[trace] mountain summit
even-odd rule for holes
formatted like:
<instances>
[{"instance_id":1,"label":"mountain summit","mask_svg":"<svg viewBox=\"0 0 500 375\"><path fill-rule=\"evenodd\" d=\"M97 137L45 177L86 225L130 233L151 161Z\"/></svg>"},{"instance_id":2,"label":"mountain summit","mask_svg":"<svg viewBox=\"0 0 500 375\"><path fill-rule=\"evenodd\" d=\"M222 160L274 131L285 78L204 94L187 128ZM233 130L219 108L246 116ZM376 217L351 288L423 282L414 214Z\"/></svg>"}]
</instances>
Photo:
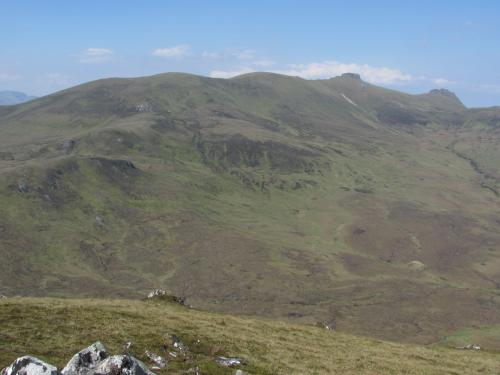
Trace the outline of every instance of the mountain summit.
<instances>
[{"instance_id":1,"label":"mountain summit","mask_svg":"<svg viewBox=\"0 0 500 375\"><path fill-rule=\"evenodd\" d=\"M344 78L349 78L361 81L361 76L359 74L355 73L344 73L340 76Z\"/></svg>"}]
</instances>

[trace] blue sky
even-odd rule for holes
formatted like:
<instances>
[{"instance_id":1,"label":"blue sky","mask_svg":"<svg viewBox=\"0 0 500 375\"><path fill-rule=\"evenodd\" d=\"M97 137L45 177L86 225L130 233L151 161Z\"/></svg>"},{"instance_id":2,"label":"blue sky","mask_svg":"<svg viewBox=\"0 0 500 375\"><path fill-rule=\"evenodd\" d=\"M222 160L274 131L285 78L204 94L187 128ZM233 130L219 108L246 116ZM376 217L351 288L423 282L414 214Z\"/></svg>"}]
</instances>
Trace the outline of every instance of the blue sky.
<instances>
[{"instance_id":1,"label":"blue sky","mask_svg":"<svg viewBox=\"0 0 500 375\"><path fill-rule=\"evenodd\" d=\"M359 72L364 79L373 83L412 93L424 92L436 87L445 87L455 92L469 106L500 105L500 1L383 1L258 1L189 1L118 1L0 0L0 90L14 89L37 95L44 95L80 83L99 78L121 76L127 77L147 75L171 71L181 71L217 77L225 77L251 71L271 71L300 76L311 79L325 78L349 71Z\"/></svg>"}]
</instances>

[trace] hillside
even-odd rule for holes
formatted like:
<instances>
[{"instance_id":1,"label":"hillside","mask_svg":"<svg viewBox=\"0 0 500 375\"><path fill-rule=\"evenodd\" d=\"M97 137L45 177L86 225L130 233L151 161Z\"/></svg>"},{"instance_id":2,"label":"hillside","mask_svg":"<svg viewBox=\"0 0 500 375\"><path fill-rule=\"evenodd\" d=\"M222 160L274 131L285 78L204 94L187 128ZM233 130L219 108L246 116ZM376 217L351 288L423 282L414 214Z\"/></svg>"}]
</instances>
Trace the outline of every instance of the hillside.
<instances>
[{"instance_id":1,"label":"hillside","mask_svg":"<svg viewBox=\"0 0 500 375\"><path fill-rule=\"evenodd\" d=\"M8 365L18 356L29 353L61 368L73 354L96 340L102 340L111 352L121 353L125 342L132 342L129 353L150 364L144 353L147 350L164 356L162 346L172 334L176 335L187 348L188 353L181 358L171 358L166 369L154 371L159 375L166 374L183 374L187 370L197 367L205 374L234 374L234 370L215 365L217 355L238 356L246 362L241 368L248 373L263 375L292 374L340 374L344 375L385 374L431 375L460 374L497 374L500 364L497 353L396 344L329 331L322 328L254 318L207 313L161 302L151 302L120 300L21 299L15 298L0 301L0 321L2 325L2 339L9 344L0 349L0 369Z\"/></svg>"},{"instance_id":2,"label":"hillside","mask_svg":"<svg viewBox=\"0 0 500 375\"><path fill-rule=\"evenodd\" d=\"M156 286L186 298L188 305L213 311L292 319L301 323L325 322L341 331L406 342L433 343L443 340L451 345L462 332L490 348L500 348L496 332L500 323L500 248L498 191L498 109L466 109L455 95L443 89L420 95L410 95L370 85L353 74L317 81L265 73L254 73L226 80L174 73L149 77L95 81L16 106L0 107L0 292L5 295L137 298Z\"/></svg>"}]
</instances>

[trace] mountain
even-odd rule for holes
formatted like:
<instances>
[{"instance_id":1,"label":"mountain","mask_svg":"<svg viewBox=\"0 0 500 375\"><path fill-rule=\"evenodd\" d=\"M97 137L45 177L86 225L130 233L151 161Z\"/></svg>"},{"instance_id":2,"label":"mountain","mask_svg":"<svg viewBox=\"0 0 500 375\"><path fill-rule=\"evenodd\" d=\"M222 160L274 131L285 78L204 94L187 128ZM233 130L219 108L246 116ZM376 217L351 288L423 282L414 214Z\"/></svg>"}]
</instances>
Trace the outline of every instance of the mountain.
<instances>
[{"instance_id":1,"label":"mountain","mask_svg":"<svg viewBox=\"0 0 500 375\"><path fill-rule=\"evenodd\" d=\"M227 80L176 73L141 78L97 80L16 106L0 107L0 293L10 295L137 298L155 286L168 289L194 307L213 311L284 318L306 323L324 322L338 330L393 340L421 343L449 342L460 333L492 348L500 346L500 341L493 333L500 328L500 233L498 150L500 112L498 108L468 109L448 90L436 90L420 95L411 95L371 85L353 74L315 81L269 73L251 73Z\"/></svg>"},{"instance_id":2,"label":"mountain","mask_svg":"<svg viewBox=\"0 0 500 375\"><path fill-rule=\"evenodd\" d=\"M37 97L27 95L27 94L21 92L13 91L0 91L0 105L13 105L23 103L34 99Z\"/></svg>"}]
</instances>

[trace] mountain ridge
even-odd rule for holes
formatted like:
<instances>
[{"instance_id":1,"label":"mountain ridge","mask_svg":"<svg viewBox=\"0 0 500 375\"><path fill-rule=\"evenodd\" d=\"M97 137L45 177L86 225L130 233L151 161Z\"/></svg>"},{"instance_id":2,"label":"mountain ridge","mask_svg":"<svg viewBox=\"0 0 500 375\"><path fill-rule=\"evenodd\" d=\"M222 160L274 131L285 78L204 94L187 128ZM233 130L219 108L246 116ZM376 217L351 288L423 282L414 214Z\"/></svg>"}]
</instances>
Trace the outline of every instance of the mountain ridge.
<instances>
[{"instance_id":1,"label":"mountain ridge","mask_svg":"<svg viewBox=\"0 0 500 375\"><path fill-rule=\"evenodd\" d=\"M267 73L249 74L225 80L177 73L142 78L108 79L86 83L27 103L0 109L0 205L4 214L0 219L1 294L138 297L151 288L168 288L194 306L215 311L285 317L302 322L324 321L340 330L394 340L428 343L444 339L462 328L499 325L500 300L496 292L499 261L496 206L500 177L496 164L499 122L495 109L465 109L450 96L439 93L412 95L374 86L349 76L317 81ZM424 307L431 302L435 312L430 315Z\"/></svg>"}]
</instances>

